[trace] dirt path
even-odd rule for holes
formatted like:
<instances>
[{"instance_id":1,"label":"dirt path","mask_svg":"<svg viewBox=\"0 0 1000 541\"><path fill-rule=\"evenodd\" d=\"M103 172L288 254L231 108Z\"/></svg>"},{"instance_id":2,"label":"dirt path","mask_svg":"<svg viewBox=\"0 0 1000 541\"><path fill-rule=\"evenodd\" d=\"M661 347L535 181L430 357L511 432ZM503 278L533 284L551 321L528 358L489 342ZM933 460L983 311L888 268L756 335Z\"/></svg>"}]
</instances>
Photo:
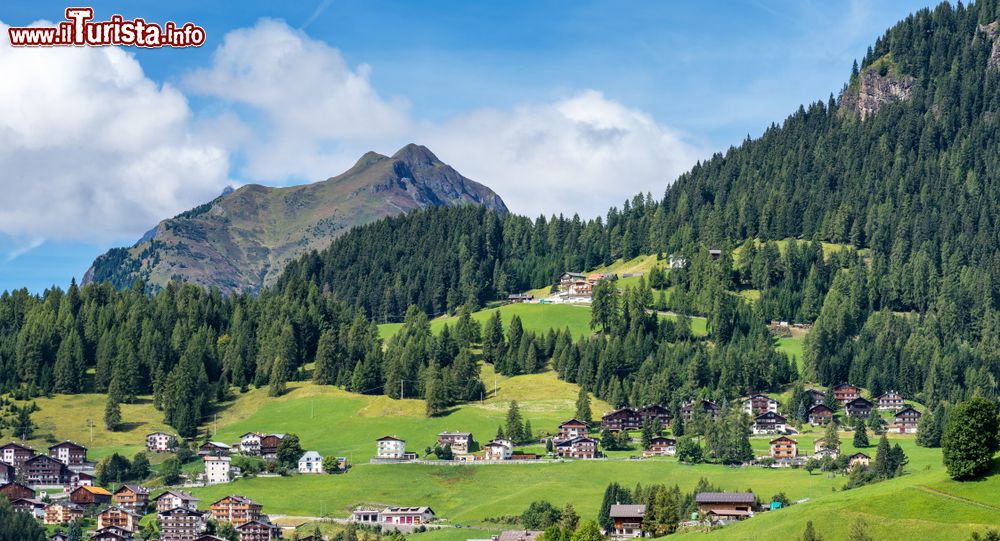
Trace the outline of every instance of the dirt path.
<instances>
[{"instance_id":1,"label":"dirt path","mask_svg":"<svg viewBox=\"0 0 1000 541\"><path fill-rule=\"evenodd\" d=\"M967 504L995 511L1000 511L1000 507L978 501L965 498L951 494L923 485L917 485L917 488L926 492L939 496L947 498Z\"/></svg>"}]
</instances>

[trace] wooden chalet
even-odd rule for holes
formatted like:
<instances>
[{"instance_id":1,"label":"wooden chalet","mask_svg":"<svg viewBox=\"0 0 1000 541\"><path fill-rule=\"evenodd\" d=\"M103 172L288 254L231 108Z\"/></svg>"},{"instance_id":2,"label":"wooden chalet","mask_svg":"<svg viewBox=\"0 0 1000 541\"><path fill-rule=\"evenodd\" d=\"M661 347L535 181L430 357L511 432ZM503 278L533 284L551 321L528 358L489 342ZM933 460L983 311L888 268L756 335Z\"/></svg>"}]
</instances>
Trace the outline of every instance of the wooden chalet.
<instances>
[{"instance_id":1,"label":"wooden chalet","mask_svg":"<svg viewBox=\"0 0 1000 541\"><path fill-rule=\"evenodd\" d=\"M160 528L160 541L186 541L194 539L200 535L205 525L205 514L195 510L183 507L178 507L165 511L156 513Z\"/></svg>"},{"instance_id":2,"label":"wooden chalet","mask_svg":"<svg viewBox=\"0 0 1000 541\"><path fill-rule=\"evenodd\" d=\"M511 303L524 303L531 302L534 298L532 294L526 293L517 293L513 294L508 294L508 301Z\"/></svg>"},{"instance_id":3,"label":"wooden chalet","mask_svg":"<svg viewBox=\"0 0 1000 541\"><path fill-rule=\"evenodd\" d=\"M197 510L197 503L199 499L188 492L177 490L169 490L162 493L153 499L155 506L157 512L166 512L178 507L184 508L192 510Z\"/></svg>"},{"instance_id":4,"label":"wooden chalet","mask_svg":"<svg viewBox=\"0 0 1000 541\"><path fill-rule=\"evenodd\" d=\"M47 455L38 455L27 460L23 464L28 484L36 486L41 485L47 486L60 485L64 485L68 483L71 472L64 463Z\"/></svg>"},{"instance_id":5,"label":"wooden chalet","mask_svg":"<svg viewBox=\"0 0 1000 541\"><path fill-rule=\"evenodd\" d=\"M599 457L598 444L597 440L587 437L580 436L575 438L561 441L555 444L555 449L556 455L563 458L582 459L591 459Z\"/></svg>"},{"instance_id":6,"label":"wooden chalet","mask_svg":"<svg viewBox=\"0 0 1000 541\"><path fill-rule=\"evenodd\" d=\"M918 425L921 413L912 407L906 407L895 414L895 430L901 433L916 433L918 430Z\"/></svg>"},{"instance_id":7,"label":"wooden chalet","mask_svg":"<svg viewBox=\"0 0 1000 541\"><path fill-rule=\"evenodd\" d=\"M87 448L74 442L67 440L49 447L49 456L69 466L83 466L87 460Z\"/></svg>"},{"instance_id":8,"label":"wooden chalet","mask_svg":"<svg viewBox=\"0 0 1000 541\"><path fill-rule=\"evenodd\" d=\"M83 517L83 508L75 504L68 502L56 502L48 504L45 508L45 514L44 523L51 525L64 524Z\"/></svg>"},{"instance_id":9,"label":"wooden chalet","mask_svg":"<svg viewBox=\"0 0 1000 541\"><path fill-rule=\"evenodd\" d=\"M754 394L742 402L744 412L753 417L770 412L778 412L778 402L767 395L759 394Z\"/></svg>"},{"instance_id":10,"label":"wooden chalet","mask_svg":"<svg viewBox=\"0 0 1000 541\"><path fill-rule=\"evenodd\" d=\"M826 396L826 392L818 389L810 388L805 391L805 394L807 394L812 404L815 405L824 404Z\"/></svg>"},{"instance_id":11,"label":"wooden chalet","mask_svg":"<svg viewBox=\"0 0 1000 541\"><path fill-rule=\"evenodd\" d=\"M16 499L30 499L34 498L35 494L34 490L22 484L15 482L10 482L1 486L0 487L0 494L8 498L8 500L12 501Z\"/></svg>"},{"instance_id":12,"label":"wooden chalet","mask_svg":"<svg viewBox=\"0 0 1000 541\"><path fill-rule=\"evenodd\" d=\"M672 415L669 409L659 404L651 404L637 409L637 412L640 418L640 423L644 423L647 419L651 418L658 423L661 428L668 428Z\"/></svg>"},{"instance_id":13,"label":"wooden chalet","mask_svg":"<svg viewBox=\"0 0 1000 541\"><path fill-rule=\"evenodd\" d=\"M810 424L815 425L825 425L832 421L834 413L833 410L824 404L818 404L809 409L807 414Z\"/></svg>"},{"instance_id":14,"label":"wooden chalet","mask_svg":"<svg viewBox=\"0 0 1000 541\"><path fill-rule=\"evenodd\" d=\"M116 527L134 533L139 529L139 522L142 516L135 512L120 506L113 505L100 512L97 516L97 525L98 529L110 527Z\"/></svg>"},{"instance_id":15,"label":"wooden chalet","mask_svg":"<svg viewBox=\"0 0 1000 541\"><path fill-rule=\"evenodd\" d=\"M70 500L74 503L85 507L102 505L111 503L112 495L110 492L103 488L95 486L82 486L77 488L70 493Z\"/></svg>"},{"instance_id":16,"label":"wooden chalet","mask_svg":"<svg viewBox=\"0 0 1000 541\"><path fill-rule=\"evenodd\" d=\"M544 536L544 531L538 530L505 530L493 538L494 541L539 541Z\"/></svg>"},{"instance_id":17,"label":"wooden chalet","mask_svg":"<svg viewBox=\"0 0 1000 541\"><path fill-rule=\"evenodd\" d=\"M786 418L773 411L768 411L755 417L752 429L753 433L758 434L773 434L785 432L787 423Z\"/></svg>"},{"instance_id":18,"label":"wooden chalet","mask_svg":"<svg viewBox=\"0 0 1000 541\"><path fill-rule=\"evenodd\" d=\"M661 436L658 436L651 439L649 447L643 451L643 457L666 456L673 456L676 452L676 440L674 439Z\"/></svg>"},{"instance_id":19,"label":"wooden chalet","mask_svg":"<svg viewBox=\"0 0 1000 541\"><path fill-rule=\"evenodd\" d=\"M14 511L29 514L37 520L44 521L46 504L38 499L28 498L20 498L10 501L11 506Z\"/></svg>"},{"instance_id":20,"label":"wooden chalet","mask_svg":"<svg viewBox=\"0 0 1000 541\"><path fill-rule=\"evenodd\" d=\"M261 437L260 444L260 453L263 458L273 460L277 458L277 450L286 435L282 434L269 434Z\"/></svg>"},{"instance_id":21,"label":"wooden chalet","mask_svg":"<svg viewBox=\"0 0 1000 541\"><path fill-rule=\"evenodd\" d=\"M227 456L230 454L231 448L228 444L212 441L208 441L201 445L198 452L199 456Z\"/></svg>"},{"instance_id":22,"label":"wooden chalet","mask_svg":"<svg viewBox=\"0 0 1000 541\"><path fill-rule=\"evenodd\" d=\"M609 512L609 516L613 522L613 529L610 533L612 537L622 539L640 537L644 537L643 522L646 510L646 506L641 504L612 504Z\"/></svg>"},{"instance_id":23,"label":"wooden chalet","mask_svg":"<svg viewBox=\"0 0 1000 541\"><path fill-rule=\"evenodd\" d=\"M753 516L757 503L755 495L751 492L740 493L728 492L704 492L696 494L695 499L699 512L710 521L734 521L743 520Z\"/></svg>"},{"instance_id":24,"label":"wooden chalet","mask_svg":"<svg viewBox=\"0 0 1000 541\"><path fill-rule=\"evenodd\" d=\"M865 418L869 416L874 406L873 403L866 399L859 397L845 404L845 411L848 416L856 418Z\"/></svg>"},{"instance_id":25,"label":"wooden chalet","mask_svg":"<svg viewBox=\"0 0 1000 541\"><path fill-rule=\"evenodd\" d=\"M0 461L1 461L19 468L21 464L35 455L34 449L14 442L10 442L0 447Z\"/></svg>"},{"instance_id":26,"label":"wooden chalet","mask_svg":"<svg viewBox=\"0 0 1000 541\"><path fill-rule=\"evenodd\" d=\"M144 514L149 501L149 490L139 485L133 484L122 484L112 495L112 501L114 504L139 514Z\"/></svg>"},{"instance_id":27,"label":"wooden chalet","mask_svg":"<svg viewBox=\"0 0 1000 541\"><path fill-rule=\"evenodd\" d=\"M132 541L133 537L131 533L122 529L113 527L104 528L96 530L91 538L91 541Z\"/></svg>"},{"instance_id":28,"label":"wooden chalet","mask_svg":"<svg viewBox=\"0 0 1000 541\"><path fill-rule=\"evenodd\" d=\"M211 504L210 511L213 519L219 522L228 522L238 526L259 519L262 514L262 505L249 498L237 495L229 495Z\"/></svg>"},{"instance_id":29,"label":"wooden chalet","mask_svg":"<svg viewBox=\"0 0 1000 541\"><path fill-rule=\"evenodd\" d=\"M554 442L570 440L579 437L589 437L589 425L586 423L577 419L571 419L559 425L559 432L553 439Z\"/></svg>"},{"instance_id":30,"label":"wooden chalet","mask_svg":"<svg viewBox=\"0 0 1000 541\"><path fill-rule=\"evenodd\" d=\"M777 460L792 459L797 456L797 441L786 436L781 436L781 437L774 439L769 442L770 447L769 456Z\"/></svg>"},{"instance_id":31,"label":"wooden chalet","mask_svg":"<svg viewBox=\"0 0 1000 541\"><path fill-rule=\"evenodd\" d=\"M80 471L71 471L67 485L67 491L70 492L74 489L81 486L92 486L95 484L93 475Z\"/></svg>"},{"instance_id":32,"label":"wooden chalet","mask_svg":"<svg viewBox=\"0 0 1000 541\"><path fill-rule=\"evenodd\" d=\"M705 416L713 421L717 419L721 411L721 407L712 400L699 399L701 400L689 401L684 404L681 409L681 414L685 423L690 422L694 416L696 410L700 410Z\"/></svg>"},{"instance_id":33,"label":"wooden chalet","mask_svg":"<svg viewBox=\"0 0 1000 541\"><path fill-rule=\"evenodd\" d=\"M281 529L277 526L269 522L262 520L254 520L241 525L236 528L241 541L268 541L281 538Z\"/></svg>"},{"instance_id":34,"label":"wooden chalet","mask_svg":"<svg viewBox=\"0 0 1000 541\"><path fill-rule=\"evenodd\" d=\"M624 407L619 409L612 411L602 416L601 426L612 431L633 430L638 430L641 426L642 420L636 409L628 407Z\"/></svg>"},{"instance_id":35,"label":"wooden chalet","mask_svg":"<svg viewBox=\"0 0 1000 541\"><path fill-rule=\"evenodd\" d=\"M898 392L890 390L879 396L876 400L877 408L881 411L897 411L906 407L903 397Z\"/></svg>"},{"instance_id":36,"label":"wooden chalet","mask_svg":"<svg viewBox=\"0 0 1000 541\"><path fill-rule=\"evenodd\" d=\"M853 400L860 398L860 389L856 386L848 384L841 384L834 387L832 390L835 400L842 405L845 405Z\"/></svg>"}]
</instances>

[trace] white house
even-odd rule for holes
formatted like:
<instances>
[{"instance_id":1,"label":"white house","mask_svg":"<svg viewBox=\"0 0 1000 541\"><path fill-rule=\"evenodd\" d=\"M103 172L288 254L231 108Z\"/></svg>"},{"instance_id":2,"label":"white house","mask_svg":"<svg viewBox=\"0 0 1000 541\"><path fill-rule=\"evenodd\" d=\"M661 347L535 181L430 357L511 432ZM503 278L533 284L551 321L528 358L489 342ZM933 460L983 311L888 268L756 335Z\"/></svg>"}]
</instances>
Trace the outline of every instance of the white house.
<instances>
[{"instance_id":1,"label":"white house","mask_svg":"<svg viewBox=\"0 0 1000 541\"><path fill-rule=\"evenodd\" d=\"M388 507L379 514L381 524L395 524L399 525L406 524L423 524L431 522L436 518L432 509L428 507Z\"/></svg>"},{"instance_id":2,"label":"white house","mask_svg":"<svg viewBox=\"0 0 1000 541\"><path fill-rule=\"evenodd\" d=\"M406 441L392 436L385 436L377 440L377 458L384 459L390 459L403 460L406 452Z\"/></svg>"},{"instance_id":3,"label":"white house","mask_svg":"<svg viewBox=\"0 0 1000 541\"><path fill-rule=\"evenodd\" d=\"M240 451L243 455L252 456L259 456L261 452L261 442L262 434L255 432L249 432L241 436L239 445Z\"/></svg>"},{"instance_id":4,"label":"white house","mask_svg":"<svg viewBox=\"0 0 1000 541\"><path fill-rule=\"evenodd\" d=\"M485 460L508 460L512 457L513 445L510 440L502 439L496 439L491 441L484 446L485 456Z\"/></svg>"},{"instance_id":5,"label":"white house","mask_svg":"<svg viewBox=\"0 0 1000 541\"><path fill-rule=\"evenodd\" d=\"M777 413L778 409L778 402L767 395L759 394L755 394L742 401L743 412L752 417L768 412Z\"/></svg>"},{"instance_id":6,"label":"white house","mask_svg":"<svg viewBox=\"0 0 1000 541\"><path fill-rule=\"evenodd\" d=\"M231 481L231 458L227 456L204 456L205 478L205 483L209 485L227 483Z\"/></svg>"},{"instance_id":7,"label":"white house","mask_svg":"<svg viewBox=\"0 0 1000 541\"><path fill-rule=\"evenodd\" d=\"M308 451L299 459L298 466L298 472L304 474L312 474L323 473L323 458L317 451Z\"/></svg>"},{"instance_id":8,"label":"white house","mask_svg":"<svg viewBox=\"0 0 1000 541\"><path fill-rule=\"evenodd\" d=\"M168 452L173 451L176 446L176 439L173 435L163 432L154 432L146 436L146 446L148 451L153 452Z\"/></svg>"}]
</instances>

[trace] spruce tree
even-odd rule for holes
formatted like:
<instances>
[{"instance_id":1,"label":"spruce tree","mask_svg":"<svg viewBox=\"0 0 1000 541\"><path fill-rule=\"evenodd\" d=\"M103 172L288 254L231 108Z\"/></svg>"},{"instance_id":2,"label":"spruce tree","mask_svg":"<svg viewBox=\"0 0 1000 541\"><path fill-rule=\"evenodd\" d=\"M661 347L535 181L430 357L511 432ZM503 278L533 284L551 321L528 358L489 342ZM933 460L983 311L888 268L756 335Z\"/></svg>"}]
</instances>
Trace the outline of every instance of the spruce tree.
<instances>
[{"instance_id":1,"label":"spruce tree","mask_svg":"<svg viewBox=\"0 0 1000 541\"><path fill-rule=\"evenodd\" d=\"M864 421L860 418L856 420L854 428L853 446L857 448L865 448L870 445L867 434L867 429Z\"/></svg>"},{"instance_id":2,"label":"spruce tree","mask_svg":"<svg viewBox=\"0 0 1000 541\"><path fill-rule=\"evenodd\" d=\"M105 428L110 431L116 431L122 422L122 416L119 402L115 399L114 395L109 394L106 402L106 406L104 412L104 420Z\"/></svg>"},{"instance_id":3,"label":"spruce tree","mask_svg":"<svg viewBox=\"0 0 1000 541\"><path fill-rule=\"evenodd\" d=\"M523 442L525 438L523 432L524 426L517 401L512 401L509 406L506 418L506 432L507 436L513 443L518 444Z\"/></svg>"},{"instance_id":4,"label":"spruce tree","mask_svg":"<svg viewBox=\"0 0 1000 541\"><path fill-rule=\"evenodd\" d=\"M330 384L334 383L336 376L336 360L335 337L331 329L327 329L322 332L317 345L313 375L313 380L318 384ZM356 364L360 364L361 360L359 359Z\"/></svg>"},{"instance_id":5,"label":"spruce tree","mask_svg":"<svg viewBox=\"0 0 1000 541\"><path fill-rule=\"evenodd\" d=\"M290 367L287 359L283 356L279 355L274 361L271 367L271 371L268 390L268 396L275 397L280 396L286 392L286 386L290 373Z\"/></svg>"},{"instance_id":6,"label":"spruce tree","mask_svg":"<svg viewBox=\"0 0 1000 541\"><path fill-rule=\"evenodd\" d=\"M575 417L576 419L588 424L592 423L592 415L590 398L585 388L581 387L578 394L578 398L576 404L576 412Z\"/></svg>"}]
</instances>

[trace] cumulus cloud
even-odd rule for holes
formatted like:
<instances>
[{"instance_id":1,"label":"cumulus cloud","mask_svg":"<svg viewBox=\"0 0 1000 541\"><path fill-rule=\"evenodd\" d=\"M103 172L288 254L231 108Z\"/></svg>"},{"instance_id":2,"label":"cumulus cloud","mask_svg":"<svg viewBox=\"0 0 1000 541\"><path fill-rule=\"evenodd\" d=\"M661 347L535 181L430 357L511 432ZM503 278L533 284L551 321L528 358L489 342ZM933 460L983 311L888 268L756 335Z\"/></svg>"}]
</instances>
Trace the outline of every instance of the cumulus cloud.
<instances>
[{"instance_id":1,"label":"cumulus cloud","mask_svg":"<svg viewBox=\"0 0 1000 541\"><path fill-rule=\"evenodd\" d=\"M31 239L27 246L37 246L42 238L102 241L148 229L154 223L216 195L228 181L228 158L224 149L197 139L190 129L191 115L185 95L169 85L159 85L147 78L134 56L118 48L12 48L5 37L0 43L0 97L0 188L4 195L0 211L0 233L14 239ZM0 22L0 34L7 36L7 26Z\"/></svg>"},{"instance_id":2,"label":"cumulus cloud","mask_svg":"<svg viewBox=\"0 0 1000 541\"><path fill-rule=\"evenodd\" d=\"M551 103L518 107L511 110L483 109L466 114L427 130L425 139L429 147L467 176L490 186L502 196L513 211L529 215L560 213L594 217L639 192L651 192L658 198L666 186L704 154L703 150L689 142L684 135L657 122L649 115L610 99L596 91L588 90L571 97Z\"/></svg>"},{"instance_id":3,"label":"cumulus cloud","mask_svg":"<svg viewBox=\"0 0 1000 541\"><path fill-rule=\"evenodd\" d=\"M370 67L364 64L352 69L338 50L280 21L261 18L254 27L228 32L214 54L211 66L190 74L185 78L186 88L195 93L214 97L251 111L254 118L254 137L244 145L245 174L251 178L277 180L288 178L318 179L330 175L333 167L342 167L347 156L355 159L368 147L399 137L409 130L408 104L402 100L388 100L379 95L369 81Z\"/></svg>"}]
</instances>

